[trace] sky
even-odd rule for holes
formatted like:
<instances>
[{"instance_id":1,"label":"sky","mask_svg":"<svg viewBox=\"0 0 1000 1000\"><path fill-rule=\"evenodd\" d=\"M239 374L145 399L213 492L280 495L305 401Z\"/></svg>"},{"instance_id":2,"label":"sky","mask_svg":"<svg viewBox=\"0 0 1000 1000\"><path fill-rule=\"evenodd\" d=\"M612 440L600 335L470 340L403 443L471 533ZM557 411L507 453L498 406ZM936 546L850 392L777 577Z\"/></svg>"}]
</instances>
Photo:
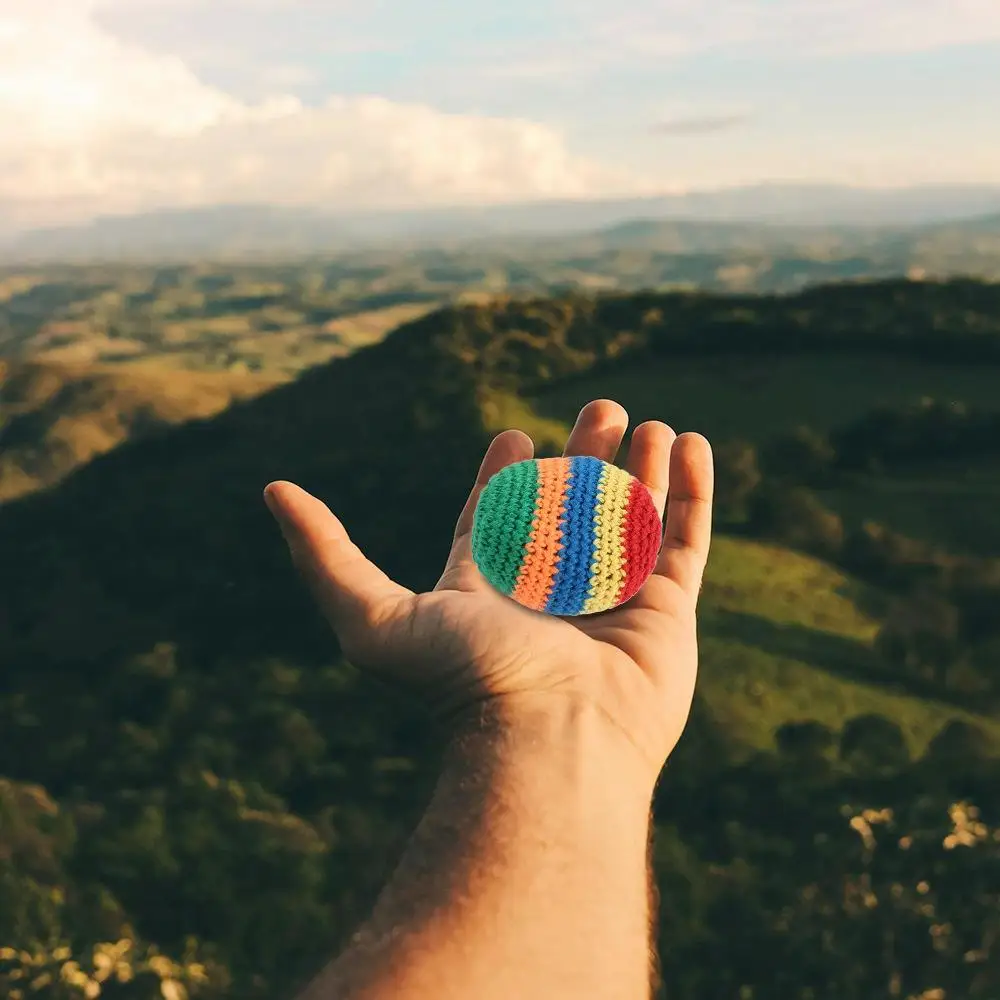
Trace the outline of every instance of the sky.
<instances>
[{"instance_id":1,"label":"sky","mask_svg":"<svg viewBox=\"0 0 1000 1000\"><path fill-rule=\"evenodd\" d=\"M371 208L656 194L773 181L814 181L883 186L1000 181L1000 0L5 0L0 0L0 229L81 221L99 214L242 202Z\"/></svg>"}]
</instances>

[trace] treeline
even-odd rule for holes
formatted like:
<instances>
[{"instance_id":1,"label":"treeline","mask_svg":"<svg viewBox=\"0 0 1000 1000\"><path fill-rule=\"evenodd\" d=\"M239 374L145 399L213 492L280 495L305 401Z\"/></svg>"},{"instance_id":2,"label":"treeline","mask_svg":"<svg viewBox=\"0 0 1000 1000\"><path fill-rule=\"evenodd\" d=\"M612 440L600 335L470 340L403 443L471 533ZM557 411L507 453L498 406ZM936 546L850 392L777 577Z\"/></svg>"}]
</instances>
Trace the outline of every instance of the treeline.
<instances>
[{"instance_id":1,"label":"treeline","mask_svg":"<svg viewBox=\"0 0 1000 1000\"><path fill-rule=\"evenodd\" d=\"M806 427L800 427L770 443L761 459L767 470L784 476L796 476L813 486L827 485L840 473L856 471L875 474L898 471L912 465L1000 456L1000 411L970 406L962 402L927 398L905 407L879 407L847 425L825 433Z\"/></svg>"},{"instance_id":2,"label":"treeline","mask_svg":"<svg viewBox=\"0 0 1000 1000\"><path fill-rule=\"evenodd\" d=\"M890 353L931 361L1000 361L1000 285L964 279L939 282L886 281L849 283L817 287L793 296L727 297L694 294L675 303L663 303L660 321L650 316L650 347L654 352L675 353L685 350L697 353L777 353L841 350L857 353Z\"/></svg>"},{"instance_id":3,"label":"treeline","mask_svg":"<svg viewBox=\"0 0 1000 1000\"><path fill-rule=\"evenodd\" d=\"M974 555L957 555L869 520L852 527L824 503L820 492L859 472L883 474L914 463L1000 455L1000 413L928 400L910 407L879 409L846 426L826 434L803 426L758 448L743 441L728 442L717 448L718 511L722 526L778 541L821 556L891 595L876 645L883 666L905 680L930 685L928 690L976 699L1000 697L1000 559Z\"/></svg>"},{"instance_id":4,"label":"treeline","mask_svg":"<svg viewBox=\"0 0 1000 1000\"><path fill-rule=\"evenodd\" d=\"M848 283L819 287L791 295L720 295L703 292L686 292L586 295L579 293L544 299L501 298L486 304L449 308L410 325L414 333L435 329L482 374L494 381L507 381L522 392L537 389L544 383L641 363L644 357L829 352L894 355L932 362L1000 363L1000 284L957 278L939 282L889 281Z\"/></svg>"}]
</instances>

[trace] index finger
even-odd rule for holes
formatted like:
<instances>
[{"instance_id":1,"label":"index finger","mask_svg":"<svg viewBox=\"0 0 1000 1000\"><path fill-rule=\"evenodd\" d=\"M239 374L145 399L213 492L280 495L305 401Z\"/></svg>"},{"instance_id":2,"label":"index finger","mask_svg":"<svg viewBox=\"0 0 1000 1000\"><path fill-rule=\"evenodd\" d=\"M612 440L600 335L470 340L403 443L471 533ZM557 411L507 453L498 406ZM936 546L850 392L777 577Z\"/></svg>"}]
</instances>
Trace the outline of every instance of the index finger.
<instances>
[{"instance_id":1,"label":"index finger","mask_svg":"<svg viewBox=\"0 0 1000 1000\"><path fill-rule=\"evenodd\" d=\"M531 438L522 431L512 429L503 432L495 437L488 448L482 462L474 485L457 522L454 535L454 547L461 545L472 533L475 511L479 496L491 477L505 467L516 462L532 458L534 453L534 445Z\"/></svg>"}]
</instances>

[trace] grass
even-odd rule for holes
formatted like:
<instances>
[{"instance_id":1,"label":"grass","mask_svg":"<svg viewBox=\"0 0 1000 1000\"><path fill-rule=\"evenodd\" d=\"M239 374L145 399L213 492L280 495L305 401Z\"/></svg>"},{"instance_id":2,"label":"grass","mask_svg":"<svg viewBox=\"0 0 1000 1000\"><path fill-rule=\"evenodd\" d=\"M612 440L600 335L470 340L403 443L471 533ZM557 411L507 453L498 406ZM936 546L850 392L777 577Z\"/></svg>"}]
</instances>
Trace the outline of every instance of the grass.
<instances>
[{"instance_id":1,"label":"grass","mask_svg":"<svg viewBox=\"0 0 1000 1000\"><path fill-rule=\"evenodd\" d=\"M915 756L951 718L972 719L993 736L1000 751L1000 724L889 686L879 676L871 645L879 624L881 595L820 561L779 547L721 536L715 541L701 604L702 666L700 689L714 716L746 750L772 748L776 729L787 722L814 718L836 731L857 714L878 713L899 723ZM954 393L965 399L988 399L994 378L974 369L938 369L893 362L894 383L882 362L872 362L855 382L846 382L850 359L785 359L764 372L749 370L725 375L719 363L692 362L658 366L641 376L634 371L559 387L533 403L506 392L484 391L480 403L488 430L517 427L532 435L539 453L560 451L579 405L596 396L612 396L627 405L634 424L650 416L666 417L679 426L699 425L716 439L737 432L759 439L804 419L822 427L851 418L894 393L900 402L910 395ZM44 434L35 444L59 460L33 475L18 448L9 449L0 476L0 500L54 482L72 468L119 443L134 430L137 417L164 424L209 415L286 378L218 373L173 372L157 367L34 365L8 365L5 402L7 419L37 417ZM878 502L894 503L910 518L920 517L917 495L934 496L949 504L968 487L988 498L1000 479L956 469L910 481L879 480L880 488L850 494L860 516L878 516ZM338 333L357 342L380 336L388 316L338 321ZM684 419L684 412L704 414L697 422ZM711 391L724 378L725 394ZM825 413L823 421L803 415Z\"/></svg>"},{"instance_id":2,"label":"grass","mask_svg":"<svg viewBox=\"0 0 1000 1000\"><path fill-rule=\"evenodd\" d=\"M529 404L516 395L495 390L482 390L480 398L480 406L485 427L489 432L496 433L508 429L518 429L529 435L535 444L536 454L540 456L546 453L559 454L566 442L572 423L561 420L539 416Z\"/></svg>"},{"instance_id":3,"label":"grass","mask_svg":"<svg viewBox=\"0 0 1000 1000\"><path fill-rule=\"evenodd\" d=\"M976 716L950 705L911 694L888 685L871 649L886 600L882 594L822 561L778 546L720 535L714 541L701 602L701 672L699 688L715 718L745 750L773 750L775 732L783 723L814 719L838 733L852 717L873 712L895 721L902 729L914 757L922 753L931 739L953 718L976 723L992 735L1000 755L1000 722ZM563 447L577 402L559 418L540 415L532 406L512 395L497 393L484 399L484 412L489 430L516 427L531 435L538 451ZM633 424L645 417L632 408Z\"/></svg>"},{"instance_id":4,"label":"grass","mask_svg":"<svg viewBox=\"0 0 1000 1000\"><path fill-rule=\"evenodd\" d=\"M999 406L996 369L987 366L923 364L906 359L837 355L820 357L685 359L660 359L643 365L552 386L531 400L532 408L542 419L572 421L579 407L592 398L607 397L620 401L629 412L633 425L647 419L666 419L677 431L698 430L715 443L740 438L758 445L801 424L825 431L855 420L880 405L902 406L928 396L986 407ZM826 492L825 500L852 525L865 520L877 520L900 532L955 551L1000 555L1000 464L976 460L959 464L922 466L903 474L858 478L853 485Z\"/></svg>"},{"instance_id":5,"label":"grass","mask_svg":"<svg viewBox=\"0 0 1000 1000\"><path fill-rule=\"evenodd\" d=\"M901 727L914 757L922 753L931 739L952 719L974 722L990 733L1000 754L1000 722L889 687L879 681L871 645L878 626L879 594L818 560L779 547L720 536L714 544L700 606L701 658L700 690L717 721L746 749L772 750L776 728L787 722L814 719L838 732L851 717L873 712L895 721Z\"/></svg>"},{"instance_id":6,"label":"grass","mask_svg":"<svg viewBox=\"0 0 1000 1000\"><path fill-rule=\"evenodd\" d=\"M133 437L141 436L155 427L215 416L234 402L257 396L283 381L281 377L220 372L186 372L113 366L0 361L0 440L4 445L0 459L0 503L53 484L78 467Z\"/></svg>"},{"instance_id":7,"label":"grass","mask_svg":"<svg viewBox=\"0 0 1000 1000\"><path fill-rule=\"evenodd\" d=\"M305 369L346 355L381 340L392 330L437 308L440 303L428 301L408 302L346 314L320 324L308 322L301 311L272 305L261 309L188 318L173 318L170 301L157 300L151 307L150 318L122 321L114 337L109 335L106 320L93 317L49 320L23 345L22 354L40 361L69 364L112 364L165 370L246 372L259 371L292 377Z\"/></svg>"},{"instance_id":8,"label":"grass","mask_svg":"<svg viewBox=\"0 0 1000 1000\"><path fill-rule=\"evenodd\" d=\"M711 608L731 613L761 616L778 625L798 626L830 633L860 642L871 642L880 624L872 609L879 607L879 594L874 589L854 580L828 564L810 556L797 553L776 545L722 536L714 540L702 596Z\"/></svg>"},{"instance_id":9,"label":"grass","mask_svg":"<svg viewBox=\"0 0 1000 1000\"><path fill-rule=\"evenodd\" d=\"M235 373L250 371L291 377L308 368L339 358L377 342L398 326L416 319L435 308L437 303L420 302L402 304L350 314L328 321L319 327L304 324L301 314L273 309L261 311L260 316L273 325L273 329L260 329L253 325L250 314L224 315L210 320L202 319L164 323L155 342L144 345L128 363L133 367L191 371L224 370ZM113 360L96 335L89 335L76 349L79 358L85 350L88 357L104 361ZM52 357L51 349L35 356Z\"/></svg>"},{"instance_id":10,"label":"grass","mask_svg":"<svg viewBox=\"0 0 1000 1000\"><path fill-rule=\"evenodd\" d=\"M904 474L861 477L852 487L823 491L824 501L844 518L846 524L853 526L867 519L887 524L906 535L930 540L955 553L1000 556L1000 463L995 458L963 464L930 464Z\"/></svg>"},{"instance_id":11,"label":"grass","mask_svg":"<svg viewBox=\"0 0 1000 1000\"><path fill-rule=\"evenodd\" d=\"M925 364L899 358L825 355L758 358L733 356L713 359L658 359L605 374L555 385L530 400L540 416L571 421L580 407L592 398L614 398L627 408L634 423L649 419L667 420L677 431L696 430L717 441L740 438L759 443L802 424L825 430L852 421L879 405L903 405L927 396L987 406L997 404L997 370L985 366Z\"/></svg>"},{"instance_id":12,"label":"grass","mask_svg":"<svg viewBox=\"0 0 1000 1000\"><path fill-rule=\"evenodd\" d=\"M327 335L336 335L344 346L354 350L378 342L394 329L406 323L413 322L440 307L444 303L423 301L412 303L405 303L374 310L365 311L332 320L326 323L323 329Z\"/></svg>"}]
</instances>

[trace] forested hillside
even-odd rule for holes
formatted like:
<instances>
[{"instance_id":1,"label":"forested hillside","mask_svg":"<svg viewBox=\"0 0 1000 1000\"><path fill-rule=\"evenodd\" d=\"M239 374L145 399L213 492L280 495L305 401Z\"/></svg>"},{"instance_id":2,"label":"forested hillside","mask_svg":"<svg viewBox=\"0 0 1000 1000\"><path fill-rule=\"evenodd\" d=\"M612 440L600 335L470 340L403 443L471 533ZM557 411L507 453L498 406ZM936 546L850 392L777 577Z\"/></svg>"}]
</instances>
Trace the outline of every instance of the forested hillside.
<instances>
[{"instance_id":1,"label":"forested hillside","mask_svg":"<svg viewBox=\"0 0 1000 1000\"><path fill-rule=\"evenodd\" d=\"M36 361L0 361L0 499L9 499L55 483L78 466L128 440L138 439L174 424L219 413L234 401L258 395L284 380L281 376L228 372L188 372L177 378L176 373L152 368L128 369L106 365Z\"/></svg>"},{"instance_id":2,"label":"forested hillside","mask_svg":"<svg viewBox=\"0 0 1000 1000\"><path fill-rule=\"evenodd\" d=\"M968 281L852 284L772 297L672 293L495 300L434 311L347 355L254 391L230 391L228 409L192 409L186 424L169 419L0 506L0 984L9 996L236 997L281 997L327 956L365 910L429 791L441 739L417 708L353 672L303 593L260 495L268 480L290 478L327 500L374 559L411 587L431 586L485 444L499 426L522 426L546 453L559 448L579 403L599 395L621 399L636 421L652 416L709 434L717 450L719 493L716 540L703 596L701 684L690 726L663 776L656 801L664 995L674 998L997 998L1000 981L1000 819L994 790L1000 771L1000 286ZM47 423L9 414L21 454L47 455L54 394ZM192 373L174 372L162 391L176 391ZM117 981L125 961L138 978Z\"/></svg>"}]
</instances>

